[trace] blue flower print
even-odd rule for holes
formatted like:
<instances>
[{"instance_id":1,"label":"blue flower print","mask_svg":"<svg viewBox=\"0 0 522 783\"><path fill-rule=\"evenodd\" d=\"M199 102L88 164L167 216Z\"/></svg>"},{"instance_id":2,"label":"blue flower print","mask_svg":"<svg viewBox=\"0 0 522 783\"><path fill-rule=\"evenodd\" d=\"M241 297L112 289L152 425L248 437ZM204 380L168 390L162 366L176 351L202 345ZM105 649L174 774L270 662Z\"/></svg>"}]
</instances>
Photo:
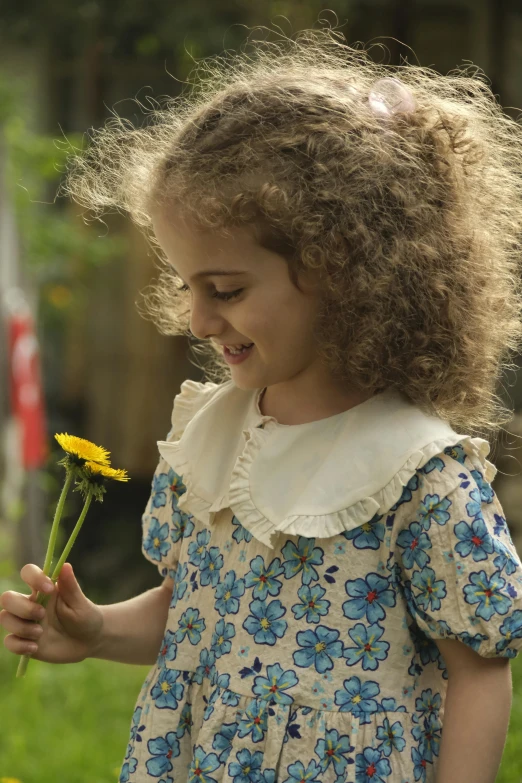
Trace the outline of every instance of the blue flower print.
<instances>
[{"instance_id":1,"label":"blue flower print","mask_svg":"<svg viewBox=\"0 0 522 783\"><path fill-rule=\"evenodd\" d=\"M421 783L425 783L426 779L427 767L427 760L416 748L412 747L411 750L411 755L412 761L414 765L414 773L415 781L420 781Z\"/></svg>"},{"instance_id":2,"label":"blue flower print","mask_svg":"<svg viewBox=\"0 0 522 783\"><path fill-rule=\"evenodd\" d=\"M261 777L259 780L259 783L275 783L275 778L276 774L275 769L267 769L262 772Z\"/></svg>"},{"instance_id":3,"label":"blue flower print","mask_svg":"<svg viewBox=\"0 0 522 783\"><path fill-rule=\"evenodd\" d=\"M141 721L142 707L136 707L134 711L133 716L130 734L130 740L125 758L128 758L131 754L133 748L133 744L137 741L141 743L142 739L139 733L144 731L146 725L142 724L140 725Z\"/></svg>"},{"instance_id":4,"label":"blue flower print","mask_svg":"<svg viewBox=\"0 0 522 783\"><path fill-rule=\"evenodd\" d=\"M293 653L293 660L296 665L303 668L307 668L313 665L318 673L323 673L333 668L333 658L339 658L343 656L343 645L339 638L340 632L322 625L318 625L316 629L312 630L301 631L297 633L296 639L301 649Z\"/></svg>"},{"instance_id":5,"label":"blue flower print","mask_svg":"<svg viewBox=\"0 0 522 783\"><path fill-rule=\"evenodd\" d=\"M426 716L430 714L439 712L441 705L441 697L439 693L433 694L431 688L423 690L420 697L415 699L415 706L416 712L420 713L421 716Z\"/></svg>"},{"instance_id":6,"label":"blue flower print","mask_svg":"<svg viewBox=\"0 0 522 783\"><path fill-rule=\"evenodd\" d=\"M199 684L201 684L205 678L212 680L212 677L215 671L215 662L216 656L213 649L209 650L205 648L201 650L199 658L199 665L196 670L194 677L194 680Z\"/></svg>"},{"instance_id":7,"label":"blue flower print","mask_svg":"<svg viewBox=\"0 0 522 783\"><path fill-rule=\"evenodd\" d=\"M160 736L149 740L147 744L148 751L151 756L146 763L147 772L154 777L160 777L173 769L171 758L179 756L180 752L179 743L175 733L172 731L167 733L164 737Z\"/></svg>"},{"instance_id":8,"label":"blue flower print","mask_svg":"<svg viewBox=\"0 0 522 783\"><path fill-rule=\"evenodd\" d=\"M255 751L252 753L246 747L236 753L237 761L229 764L228 770L229 774L233 779L233 783L258 783L260 776L260 770L263 760L263 753L260 751Z\"/></svg>"},{"instance_id":9,"label":"blue flower print","mask_svg":"<svg viewBox=\"0 0 522 783\"><path fill-rule=\"evenodd\" d=\"M391 774L391 767L388 759L382 757L381 752L370 747L366 747L363 752L356 754L356 783L385 783L385 778Z\"/></svg>"},{"instance_id":10,"label":"blue flower print","mask_svg":"<svg viewBox=\"0 0 522 783\"><path fill-rule=\"evenodd\" d=\"M395 697L390 697L386 698L383 698L378 706L378 712L407 712L406 707L403 705L398 706L397 701Z\"/></svg>"},{"instance_id":11,"label":"blue flower print","mask_svg":"<svg viewBox=\"0 0 522 783\"><path fill-rule=\"evenodd\" d=\"M238 543L244 542L249 543L252 539L252 534L242 526L235 516L231 520L232 525L233 525L238 529L235 529L232 535L233 539Z\"/></svg>"},{"instance_id":12,"label":"blue flower print","mask_svg":"<svg viewBox=\"0 0 522 783\"><path fill-rule=\"evenodd\" d=\"M224 690L228 689L230 682L230 674L219 674L215 670L211 679L211 685ZM223 700L226 694L222 694Z\"/></svg>"},{"instance_id":13,"label":"blue flower print","mask_svg":"<svg viewBox=\"0 0 522 783\"><path fill-rule=\"evenodd\" d=\"M242 716L238 726L238 737L243 738L249 734L252 734L252 741L255 743L262 740L267 730L267 719L268 701L257 699L250 702Z\"/></svg>"},{"instance_id":14,"label":"blue flower print","mask_svg":"<svg viewBox=\"0 0 522 783\"><path fill-rule=\"evenodd\" d=\"M489 482L485 480L481 472L475 469L471 469L470 472L479 488L480 498L481 502L488 504L492 502L494 497L495 497L495 493Z\"/></svg>"},{"instance_id":15,"label":"blue flower print","mask_svg":"<svg viewBox=\"0 0 522 783\"><path fill-rule=\"evenodd\" d=\"M376 748L381 751L386 757L390 756L394 748L401 753L406 744L405 740L403 738L404 730L400 721L390 724L389 718L385 718L382 726L378 726L376 738L384 741Z\"/></svg>"},{"instance_id":16,"label":"blue flower print","mask_svg":"<svg viewBox=\"0 0 522 783\"><path fill-rule=\"evenodd\" d=\"M375 515L372 519L349 531L345 531L341 534L348 540L351 540L356 549L370 549L375 550L379 549L380 545L384 538L385 528L384 524L381 522L382 516Z\"/></svg>"},{"instance_id":17,"label":"blue flower print","mask_svg":"<svg viewBox=\"0 0 522 783\"><path fill-rule=\"evenodd\" d=\"M379 694L380 690L378 683L370 680L362 683L358 676L354 676L343 681L343 690L335 691L335 704L340 707L340 712L350 712L358 719L361 724L365 724L370 722L370 715L379 711L379 706L376 700L373 698Z\"/></svg>"},{"instance_id":18,"label":"blue flower print","mask_svg":"<svg viewBox=\"0 0 522 783\"><path fill-rule=\"evenodd\" d=\"M261 676L257 676L254 681L253 692L258 696L265 699L270 703L285 704L289 704L293 701L293 697L285 692L289 689L298 684L298 678L293 670L284 671L279 663L267 666L266 677Z\"/></svg>"},{"instance_id":19,"label":"blue flower print","mask_svg":"<svg viewBox=\"0 0 522 783\"><path fill-rule=\"evenodd\" d=\"M137 763L137 758L131 758L123 763L122 768L119 779L119 783L128 783L130 773L134 773L136 771Z\"/></svg>"},{"instance_id":20,"label":"blue flower print","mask_svg":"<svg viewBox=\"0 0 522 783\"><path fill-rule=\"evenodd\" d=\"M274 600L267 604L266 601L254 600L249 605L251 613L244 621L243 626L248 633L254 636L254 641L259 644L267 644L273 646L276 642L276 637L281 638L287 630L287 621L279 619L286 613L286 609L279 600Z\"/></svg>"},{"instance_id":21,"label":"blue flower print","mask_svg":"<svg viewBox=\"0 0 522 783\"><path fill-rule=\"evenodd\" d=\"M165 491L169 485L169 477L167 473L159 473L154 476L152 481L151 504L153 508L160 508L166 506L166 493Z\"/></svg>"},{"instance_id":22,"label":"blue flower print","mask_svg":"<svg viewBox=\"0 0 522 783\"><path fill-rule=\"evenodd\" d=\"M506 575L511 575L518 569L518 563L512 554L502 542L496 540L493 542L494 550L498 553L493 562L495 566L500 572L505 569Z\"/></svg>"},{"instance_id":23,"label":"blue flower print","mask_svg":"<svg viewBox=\"0 0 522 783\"><path fill-rule=\"evenodd\" d=\"M321 767L312 759L306 768L303 763L299 761L289 765L287 769L289 776L282 783L321 783L320 777L321 771Z\"/></svg>"},{"instance_id":24,"label":"blue flower print","mask_svg":"<svg viewBox=\"0 0 522 783\"><path fill-rule=\"evenodd\" d=\"M282 582L277 577L282 574L284 570L282 566L279 558L274 558L266 568L262 556L259 555L250 562L250 570L245 577L245 584L247 588L253 588L252 597L255 599L266 600L269 594L272 596L278 595L282 586Z\"/></svg>"},{"instance_id":25,"label":"blue flower print","mask_svg":"<svg viewBox=\"0 0 522 783\"><path fill-rule=\"evenodd\" d=\"M213 632L211 643L211 648L214 652L217 659L231 651L231 639L236 635L233 623L225 623L224 619L220 619L216 624L214 634Z\"/></svg>"},{"instance_id":26,"label":"blue flower print","mask_svg":"<svg viewBox=\"0 0 522 783\"><path fill-rule=\"evenodd\" d=\"M177 653L177 645L175 639L175 634L171 631L167 630L162 641L158 658L158 664L161 666L165 666L166 662L175 660Z\"/></svg>"},{"instance_id":27,"label":"blue flower print","mask_svg":"<svg viewBox=\"0 0 522 783\"><path fill-rule=\"evenodd\" d=\"M172 494L175 496L176 500L183 495L186 491L186 487L181 477L171 468L168 473L169 485Z\"/></svg>"},{"instance_id":28,"label":"blue flower print","mask_svg":"<svg viewBox=\"0 0 522 783\"><path fill-rule=\"evenodd\" d=\"M186 592L189 584L185 580L188 571L187 566L185 563L178 562L174 576L174 585L170 607L170 608L174 608L178 602L178 601L182 599Z\"/></svg>"},{"instance_id":29,"label":"blue flower print","mask_svg":"<svg viewBox=\"0 0 522 783\"><path fill-rule=\"evenodd\" d=\"M506 583L497 570L489 578L483 569L479 572L472 572L469 577L469 583L464 588L465 599L467 603L472 604L478 603L479 605L475 611L475 615L489 621L495 613L502 615L507 613L512 604L512 600L501 592Z\"/></svg>"},{"instance_id":30,"label":"blue flower print","mask_svg":"<svg viewBox=\"0 0 522 783\"><path fill-rule=\"evenodd\" d=\"M239 598L245 593L245 581L241 578L238 579L234 570L230 570L225 576L222 582L217 585L215 593L215 608L223 618L227 614L237 614L239 607Z\"/></svg>"},{"instance_id":31,"label":"blue flower print","mask_svg":"<svg viewBox=\"0 0 522 783\"><path fill-rule=\"evenodd\" d=\"M197 534L196 541L192 541L189 545L188 550L189 562L195 566L199 567L205 555L207 546L210 540L210 531L205 529L201 531Z\"/></svg>"},{"instance_id":32,"label":"blue flower print","mask_svg":"<svg viewBox=\"0 0 522 783\"><path fill-rule=\"evenodd\" d=\"M421 568L424 568L431 559L425 551L432 548L431 540L427 534L423 529L419 522L412 522L407 530L402 530L397 537L397 545L403 549L402 558L402 562L407 569L411 569L414 563Z\"/></svg>"},{"instance_id":33,"label":"blue flower print","mask_svg":"<svg viewBox=\"0 0 522 783\"><path fill-rule=\"evenodd\" d=\"M452 505L450 500L446 498L441 499L438 494L427 494L421 502L417 514L418 521L426 532L430 528L432 520L440 526L444 525L448 522L450 515L447 509ZM474 516L472 513L470 516Z\"/></svg>"},{"instance_id":34,"label":"blue flower print","mask_svg":"<svg viewBox=\"0 0 522 783\"><path fill-rule=\"evenodd\" d=\"M378 661L386 658L390 644L385 641L382 642L378 641L384 632L384 628L377 623L365 627L362 623L358 623L349 631L349 635L356 646L354 647L346 647L344 651L344 656L347 660L347 665L354 665L362 661L362 666L363 670L374 670L379 666Z\"/></svg>"},{"instance_id":35,"label":"blue flower print","mask_svg":"<svg viewBox=\"0 0 522 783\"><path fill-rule=\"evenodd\" d=\"M505 657L516 657L516 650L509 649L509 645L513 639L522 638L522 610L517 609L507 618L503 622L499 629L504 638L496 644L496 652L501 654Z\"/></svg>"},{"instance_id":36,"label":"blue flower print","mask_svg":"<svg viewBox=\"0 0 522 783\"><path fill-rule=\"evenodd\" d=\"M202 747L198 745L195 749L188 775L187 783L217 783L215 778L210 774L219 768L220 764L218 757L215 753L206 754Z\"/></svg>"},{"instance_id":37,"label":"blue flower print","mask_svg":"<svg viewBox=\"0 0 522 783\"><path fill-rule=\"evenodd\" d=\"M205 630L206 626L204 618L199 616L199 610L194 608L188 608L182 615L178 622L179 628L176 632L175 637L177 642L180 643L188 636L189 642L193 645L198 644L201 639L201 633Z\"/></svg>"},{"instance_id":38,"label":"blue flower print","mask_svg":"<svg viewBox=\"0 0 522 783\"><path fill-rule=\"evenodd\" d=\"M182 738L186 732L190 732L193 724L192 717L192 711L191 704L186 703L183 708L180 717L178 727L176 732L177 738Z\"/></svg>"},{"instance_id":39,"label":"blue flower print","mask_svg":"<svg viewBox=\"0 0 522 783\"><path fill-rule=\"evenodd\" d=\"M164 709L176 709L184 691L183 685L177 682L181 673L182 672L171 669L161 669L158 680L151 690L151 696L154 701L157 708Z\"/></svg>"},{"instance_id":40,"label":"blue flower print","mask_svg":"<svg viewBox=\"0 0 522 783\"><path fill-rule=\"evenodd\" d=\"M466 504L466 510L469 517L473 518L482 514L482 505L483 501L479 488L474 488L476 489L471 490L469 494L471 501ZM490 502L490 500L486 500L486 502Z\"/></svg>"},{"instance_id":41,"label":"blue flower print","mask_svg":"<svg viewBox=\"0 0 522 783\"><path fill-rule=\"evenodd\" d=\"M144 539L143 546L144 550L154 561L159 562L167 555L171 548L171 545L168 540L169 530L169 526L167 522L161 525L156 517L152 517L148 532Z\"/></svg>"},{"instance_id":42,"label":"blue flower print","mask_svg":"<svg viewBox=\"0 0 522 783\"><path fill-rule=\"evenodd\" d=\"M420 571L413 571L411 583L421 591L415 597L417 604L426 612L430 606L432 610L440 610L441 603L441 599L446 596L446 584L444 580L436 580L436 575L434 570L430 567L426 567Z\"/></svg>"},{"instance_id":43,"label":"blue flower print","mask_svg":"<svg viewBox=\"0 0 522 783\"><path fill-rule=\"evenodd\" d=\"M476 652L478 652L480 648L482 642L488 639L487 635L482 634L478 634L472 635L467 632L463 632L457 635L459 640L468 646Z\"/></svg>"},{"instance_id":44,"label":"blue flower print","mask_svg":"<svg viewBox=\"0 0 522 783\"><path fill-rule=\"evenodd\" d=\"M308 585L312 581L318 580L318 574L315 566L323 564L324 551L320 548L315 548L315 538L308 538L299 536L297 546L293 541L288 541L281 551L286 560L283 563L286 578L289 579L301 573L302 577L302 584Z\"/></svg>"},{"instance_id":45,"label":"blue flower print","mask_svg":"<svg viewBox=\"0 0 522 783\"><path fill-rule=\"evenodd\" d=\"M191 520L190 516L178 510L175 506L176 499L173 496L172 500L173 510L172 517L171 540L175 543L181 539L189 537L194 529L194 524Z\"/></svg>"},{"instance_id":46,"label":"blue flower print","mask_svg":"<svg viewBox=\"0 0 522 783\"><path fill-rule=\"evenodd\" d=\"M327 615L330 605L330 601L322 598L327 591L318 584L310 586L302 585L297 592L297 594L302 603L296 604L291 607L293 613L296 619L302 619L306 614L306 619L307 623L318 623L323 615Z\"/></svg>"},{"instance_id":47,"label":"blue flower print","mask_svg":"<svg viewBox=\"0 0 522 783\"><path fill-rule=\"evenodd\" d=\"M423 726L415 726L412 730L412 735L419 743L419 750L425 760L429 762L433 762L433 757L439 755L439 751L441 739L441 723L438 716L432 713L423 720Z\"/></svg>"},{"instance_id":48,"label":"blue flower print","mask_svg":"<svg viewBox=\"0 0 522 783\"><path fill-rule=\"evenodd\" d=\"M343 614L350 619L360 619L365 615L368 622L373 623L384 618L386 614L383 607L393 607L396 603L395 593L390 588L389 581L376 573L372 572L367 574L365 579L361 578L346 581L345 586L346 592L352 598L343 604Z\"/></svg>"},{"instance_id":49,"label":"blue flower print","mask_svg":"<svg viewBox=\"0 0 522 783\"><path fill-rule=\"evenodd\" d=\"M200 579L201 585L205 586L211 584L213 588L219 583L219 572L223 565L223 557L218 547L210 547L210 549L205 552L200 562L201 574Z\"/></svg>"},{"instance_id":50,"label":"blue flower print","mask_svg":"<svg viewBox=\"0 0 522 783\"><path fill-rule=\"evenodd\" d=\"M332 763L337 775L343 775L347 765L350 763L346 757L347 754L353 751L353 747L351 746L347 735L340 735L336 729L332 729L325 732L325 739L318 740L315 747L315 753L318 757L320 761L320 769L324 773Z\"/></svg>"},{"instance_id":51,"label":"blue flower print","mask_svg":"<svg viewBox=\"0 0 522 783\"><path fill-rule=\"evenodd\" d=\"M221 764L225 764L232 749L232 741L237 731L237 723L223 724L219 733L214 736L212 747L215 750L219 752L219 759Z\"/></svg>"},{"instance_id":52,"label":"blue flower print","mask_svg":"<svg viewBox=\"0 0 522 783\"><path fill-rule=\"evenodd\" d=\"M471 552L474 562L488 559L488 554L493 554L493 542L483 519L480 515L470 525L464 521L459 522L454 528L455 536L459 539L459 543L455 546L455 550L463 557L467 557Z\"/></svg>"}]
</instances>

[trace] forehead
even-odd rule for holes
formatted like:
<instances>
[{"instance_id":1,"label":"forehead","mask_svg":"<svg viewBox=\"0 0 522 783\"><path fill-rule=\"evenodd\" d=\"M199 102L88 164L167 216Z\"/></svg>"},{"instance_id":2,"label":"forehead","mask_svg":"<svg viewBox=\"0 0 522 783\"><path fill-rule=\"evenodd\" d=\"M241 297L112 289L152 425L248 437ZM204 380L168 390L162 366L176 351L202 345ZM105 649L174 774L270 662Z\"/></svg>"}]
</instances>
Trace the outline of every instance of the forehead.
<instances>
[{"instance_id":1,"label":"forehead","mask_svg":"<svg viewBox=\"0 0 522 783\"><path fill-rule=\"evenodd\" d=\"M173 266L195 270L211 265L225 269L240 266L246 271L251 271L253 264L253 255L258 256L262 249L256 241L253 227L229 228L227 236L218 231L205 230L176 213L164 211L152 214L152 223L155 236Z\"/></svg>"}]
</instances>

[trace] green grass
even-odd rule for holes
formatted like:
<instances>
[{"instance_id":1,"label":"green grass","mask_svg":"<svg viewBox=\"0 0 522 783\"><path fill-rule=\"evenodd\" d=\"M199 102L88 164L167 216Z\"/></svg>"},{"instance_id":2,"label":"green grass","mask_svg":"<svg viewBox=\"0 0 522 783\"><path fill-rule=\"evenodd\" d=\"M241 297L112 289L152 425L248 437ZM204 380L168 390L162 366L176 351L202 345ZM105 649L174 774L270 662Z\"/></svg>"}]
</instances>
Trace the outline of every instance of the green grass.
<instances>
[{"instance_id":1,"label":"green grass","mask_svg":"<svg viewBox=\"0 0 522 783\"><path fill-rule=\"evenodd\" d=\"M513 686L513 698L509 729L500 769L496 779L496 783L522 783L522 652L511 663Z\"/></svg>"},{"instance_id":2,"label":"green grass","mask_svg":"<svg viewBox=\"0 0 522 783\"><path fill-rule=\"evenodd\" d=\"M0 694L1 716L0 739L0 778L13 778L25 783L116 783L127 743L133 707L148 667L137 667L96 660L88 660L76 665L50 665L31 660L25 679L14 678L19 659L1 648L0 653ZM522 783L522 654L511 663L513 676L513 704L509 731L501 767L496 783Z\"/></svg>"},{"instance_id":3,"label":"green grass","mask_svg":"<svg viewBox=\"0 0 522 783\"><path fill-rule=\"evenodd\" d=\"M1 711L0 748L0 777L14 778L24 783L116 783L127 745L133 708L141 685L150 667L132 666L91 659L75 665L51 665L31 660L26 676L20 680L15 678L19 658L2 649L0 653L0 699Z\"/></svg>"}]
</instances>

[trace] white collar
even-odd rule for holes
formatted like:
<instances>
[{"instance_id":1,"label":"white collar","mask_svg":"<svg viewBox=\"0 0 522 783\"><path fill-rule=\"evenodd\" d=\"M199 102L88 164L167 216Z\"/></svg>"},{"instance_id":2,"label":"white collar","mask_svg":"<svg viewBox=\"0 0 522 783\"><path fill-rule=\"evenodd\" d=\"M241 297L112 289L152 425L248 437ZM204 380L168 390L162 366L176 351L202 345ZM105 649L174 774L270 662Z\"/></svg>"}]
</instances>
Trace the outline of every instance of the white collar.
<instances>
[{"instance_id":1,"label":"white collar","mask_svg":"<svg viewBox=\"0 0 522 783\"><path fill-rule=\"evenodd\" d=\"M261 414L259 403L262 389L242 391L231 381L221 384L198 383L190 380L183 383L174 405L171 440L158 442L159 453L181 478L187 490L178 499L179 508L209 526L220 509L230 508L237 520L259 540L271 548L280 533L325 538L350 530L393 507L416 470L446 448L459 442L485 466L487 480L492 480L497 469L485 459L490 449L489 441L455 433L447 421L424 413L397 390L387 390L342 413L320 420L298 425L281 425L275 418Z\"/></svg>"}]
</instances>

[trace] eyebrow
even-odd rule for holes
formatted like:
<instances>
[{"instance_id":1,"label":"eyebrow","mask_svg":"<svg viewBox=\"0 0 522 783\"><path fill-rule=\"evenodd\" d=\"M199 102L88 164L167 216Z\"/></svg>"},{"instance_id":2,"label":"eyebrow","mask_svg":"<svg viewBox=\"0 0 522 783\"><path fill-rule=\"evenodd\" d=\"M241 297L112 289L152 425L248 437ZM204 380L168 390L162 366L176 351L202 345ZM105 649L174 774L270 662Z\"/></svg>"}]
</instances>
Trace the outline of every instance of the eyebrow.
<instances>
[{"instance_id":1,"label":"eyebrow","mask_svg":"<svg viewBox=\"0 0 522 783\"><path fill-rule=\"evenodd\" d=\"M191 281L211 276L231 276L235 275L248 274L245 270L227 270L217 269L215 270L209 270L196 273L191 279ZM175 270L176 274L181 277L177 271Z\"/></svg>"}]
</instances>

